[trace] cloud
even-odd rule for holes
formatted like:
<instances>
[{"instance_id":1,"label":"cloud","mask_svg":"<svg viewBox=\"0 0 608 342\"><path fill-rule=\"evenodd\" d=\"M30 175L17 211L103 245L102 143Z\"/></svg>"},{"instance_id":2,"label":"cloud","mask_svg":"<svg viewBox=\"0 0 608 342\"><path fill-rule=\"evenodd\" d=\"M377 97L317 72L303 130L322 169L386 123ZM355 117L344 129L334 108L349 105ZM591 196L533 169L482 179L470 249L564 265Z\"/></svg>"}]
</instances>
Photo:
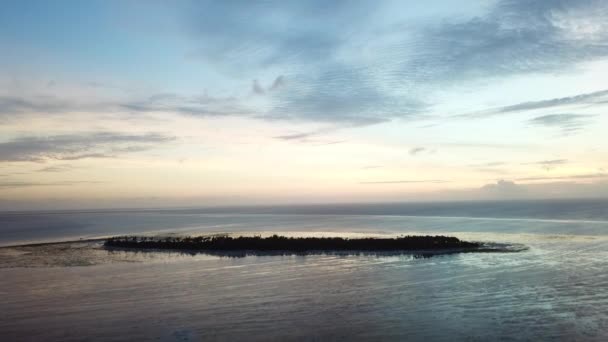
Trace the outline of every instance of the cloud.
<instances>
[{"instance_id":1,"label":"cloud","mask_svg":"<svg viewBox=\"0 0 608 342\"><path fill-rule=\"evenodd\" d=\"M273 138L285 141L292 141L300 143L314 144L316 146L334 145L346 142L346 140L332 140L310 139L316 136L324 134L333 130L333 129L324 129L313 131L307 132L287 134L279 136L276 136Z\"/></svg>"},{"instance_id":2,"label":"cloud","mask_svg":"<svg viewBox=\"0 0 608 342\"><path fill-rule=\"evenodd\" d=\"M219 97L211 96L206 93L200 95L188 96L175 93L156 93L146 96L135 97L130 99L110 98L102 101L98 100L93 102L71 98L67 95L60 96L50 95L30 95L26 96L0 95L0 119L14 118L23 115L62 114L74 112L85 112L99 114L105 114L109 112L121 112L150 113L161 112L172 113L189 116L207 117L226 116L253 116L256 112L245 105L243 100L235 97Z\"/></svg>"},{"instance_id":3,"label":"cloud","mask_svg":"<svg viewBox=\"0 0 608 342\"><path fill-rule=\"evenodd\" d=\"M68 161L74 160L87 159L95 159L110 158L114 158L117 156L113 154L101 153L83 153L81 154L77 154L61 156L56 156L58 155L53 156L53 159Z\"/></svg>"},{"instance_id":4,"label":"cloud","mask_svg":"<svg viewBox=\"0 0 608 342\"><path fill-rule=\"evenodd\" d=\"M546 100L538 101L525 102L496 109L496 113L506 113L530 110L551 108L568 105L578 105L585 104L602 103L608 96L608 90L604 90L595 92L576 95L574 96L550 99Z\"/></svg>"},{"instance_id":5,"label":"cloud","mask_svg":"<svg viewBox=\"0 0 608 342\"><path fill-rule=\"evenodd\" d=\"M13 96L0 96L0 117L5 115L27 113L50 113L65 112L75 110L78 106L72 102L59 99L54 96L33 96L29 97Z\"/></svg>"},{"instance_id":6,"label":"cloud","mask_svg":"<svg viewBox=\"0 0 608 342\"><path fill-rule=\"evenodd\" d=\"M465 77L483 77L508 74L558 70L578 62L605 57L608 53L606 42L608 31L604 24L608 15L608 5L601 0L563 1L541 0L532 2L524 0L503 0L494 2L479 16L447 18L414 26L405 24L409 18L391 17L392 21L376 21L372 15L388 8L389 2L370 3L366 2L327 1L286 2L282 1L256 2L196 2L185 10L184 23L190 38L202 46L195 54L198 58L237 70L282 65L317 65L331 59L353 45L361 49L369 46L369 34L374 32L374 50L365 52L377 57L378 63L391 63L391 67L402 65L399 70L391 69L406 82L432 81L436 82ZM397 41L385 40L377 34L389 32L403 38ZM380 58L388 54L392 59Z\"/></svg>"},{"instance_id":7,"label":"cloud","mask_svg":"<svg viewBox=\"0 0 608 342\"><path fill-rule=\"evenodd\" d=\"M408 184L427 183L431 183L435 184L444 183L448 183L451 181L443 180L390 180L386 181L365 181L358 183L361 184Z\"/></svg>"},{"instance_id":8,"label":"cloud","mask_svg":"<svg viewBox=\"0 0 608 342\"><path fill-rule=\"evenodd\" d=\"M546 176L532 177L518 178L517 181L533 181L556 180L562 180L585 179L589 179L608 178L608 174L600 173L593 174L579 174L575 175L557 176Z\"/></svg>"},{"instance_id":9,"label":"cloud","mask_svg":"<svg viewBox=\"0 0 608 342\"><path fill-rule=\"evenodd\" d=\"M414 156L420 153L427 151L427 149L423 147L416 147L411 149L410 148L409 153L410 155Z\"/></svg>"},{"instance_id":10,"label":"cloud","mask_svg":"<svg viewBox=\"0 0 608 342\"><path fill-rule=\"evenodd\" d=\"M506 170L497 168L485 167L479 167L481 168L476 168L477 171L486 173L501 174L506 174L511 173Z\"/></svg>"},{"instance_id":11,"label":"cloud","mask_svg":"<svg viewBox=\"0 0 608 342\"><path fill-rule=\"evenodd\" d=\"M566 159L555 159L551 160L545 160L528 163L524 163L524 165L531 165L535 164L546 165L558 165L565 164L569 161Z\"/></svg>"},{"instance_id":12,"label":"cloud","mask_svg":"<svg viewBox=\"0 0 608 342\"><path fill-rule=\"evenodd\" d=\"M281 76L277 76L270 86L266 89L264 88L260 82L256 79L253 80L252 85L252 92L257 95L262 95L266 94L267 90L269 92L277 91L284 87L285 87L286 83L285 79L283 75L279 75Z\"/></svg>"},{"instance_id":13,"label":"cloud","mask_svg":"<svg viewBox=\"0 0 608 342\"><path fill-rule=\"evenodd\" d=\"M548 115L539 116L529 120L528 122L532 125L559 128L563 134L567 134L574 133L581 130L584 126L588 124L588 119L594 115L572 114L550 114Z\"/></svg>"},{"instance_id":14,"label":"cloud","mask_svg":"<svg viewBox=\"0 0 608 342\"><path fill-rule=\"evenodd\" d=\"M449 142L445 143L440 144L444 147L465 148L474 148L495 149L530 149L535 147L534 145L526 144L508 144L494 143L472 142Z\"/></svg>"},{"instance_id":15,"label":"cloud","mask_svg":"<svg viewBox=\"0 0 608 342\"><path fill-rule=\"evenodd\" d=\"M532 110L557 108L557 107L577 105L603 105L607 103L608 99L608 90L603 90L599 91L580 94L567 97L555 98L537 101L529 101L501 107L493 108L477 112L457 115L454 117L465 118L476 118L527 111Z\"/></svg>"},{"instance_id":16,"label":"cloud","mask_svg":"<svg viewBox=\"0 0 608 342\"><path fill-rule=\"evenodd\" d=\"M273 137L276 139L288 141L310 142L310 138L317 136L326 134L334 132L346 127L357 127L352 125L340 126L332 125L326 127L313 130L306 132L297 132L280 135Z\"/></svg>"},{"instance_id":17,"label":"cloud","mask_svg":"<svg viewBox=\"0 0 608 342\"><path fill-rule=\"evenodd\" d=\"M54 173L59 172L63 172L68 171L73 169L74 167L68 164L64 164L66 165L57 165L45 167L38 170L36 171L39 172L50 172Z\"/></svg>"},{"instance_id":18,"label":"cloud","mask_svg":"<svg viewBox=\"0 0 608 342\"><path fill-rule=\"evenodd\" d=\"M273 137L276 139L289 141L290 140L299 140L308 138L315 135L320 134L316 131L312 131L310 132L296 133L283 135Z\"/></svg>"},{"instance_id":19,"label":"cloud","mask_svg":"<svg viewBox=\"0 0 608 342\"><path fill-rule=\"evenodd\" d=\"M271 91L277 90L285 86L286 84L285 78L283 75L279 75L274 81L270 88Z\"/></svg>"},{"instance_id":20,"label":"cloud","mask_svg":"<svg viewBox=\"0 0 608 342\"><path fill-rule=\"evenodd\" d=\"M568 159L554 159L552 160L546 160L527 163L523 163L522 165L541 165L544 169L548 171L554 169L556 166L561 165L568 163Z\"/></svg>"},{"instance_id":21,"label":"cloud","mask_svg":"<svg viewBox=\"0 0 608 342\"><path fill-rule=\"evenodd\" d=\"M503 169L497 168L497 167L501 166L505 166L508 164L504 162L486 162L484 163L478 163L470 164L467 166L475 168L476 171L485 173L502 174L508 174L509 172Z\"/></svg>"},{"instance_id":22,"label":"cloud","mask_svg":"<svg viewBox=\"0 0 608 342\"><path fill-rule=\"evenodd\" d=\"M330 63L310 74L294 76L290 78L290 83L280 92L272 96L272 104L266 118L273 119L338 123L345 126L360 126L371 125L392 120L397 118L408 119L416 119L422 116L428 109L428 105L420 99L404 94L397 95L382 89L387 86L383 79L378 79L365 72L365 68L353 66L342 63Z\"/></svg>"},{"instance_id":23,"label":"cloud","mask_svg":"<svg viewBox=\"0 0 608 342\"><path fill-rule=\"evenodd\" d=\"M205 94L201 96L184 96L173 93L161 93L152 95L146 98L139 100L117 103L117 107L125 109L129 111L145 113L154 112L159 112L176 113L182 115L204 117L229 116L249 116L252 112L243 106L240 100L234 97L215 97Z\"/></svg>"},{"instance_id":24,"label":"cloud","mask_svg":"<svg viewBox=\"0 0 608 342\"><path fill-rule=\"evenodd\" d=\"M315 147L316 146L323 146L341 144L347 142L346 140L340 140L326 141L310 140L305 142L313 143Z\"/></svg>"},{"instance_id":25,"label":"cloud","mask_svg":"<svg viewBox=\"0 0 608 342\"><path fill-rule=\"evenodd\" d=\"M70 186L80 184L99 184L104 183L99 181L68 181L46 182L38 182L16 181L0 181L0 188L18 188L29 187L52 186Z\"/></svg>"},{"instance_id":26,"label":"cloud","mask_svg":"<svg viewBox=\"0 0 608 342\"><path fill-rule=\"evenodd\" d=\"M330 1L313 0L304 2L293 2L277 1L255 2L197 1L182 9L184 14L182 21L190 39L199 47L189 55L231 70L245 70L276 65L300 63L311 63L327 60L348 37L353 23L359 23L366 20L377 7L370 3L353 4L347 1Z\"/></svg>"},{"instance_id":27,"label":"cloud","mask_svg":"<svg viewBox=\"0 0 608 342\"><path fill-rule=\"evenodd\" d=\"M503 166L507 164L504 162L487 162L485 163L471 164L468 166L475 167L488 167Z\"/></svg>"},{"instance_id":28,"label":"cloud","mask_svg":"<svg viewBox=\"0 0 608 342\"><path fill-rule=\"evenodd\" d=\"M511 199L539 199L562 198L607 198L608 188L608 182L604 179L599 178L594 182L585 182L583 183L563 178L558 178L559 181L538 183L518 183L508 180L500 180L495 183L488 184L478 189L450 191L444 193L438 194L446 199L491 199L496 200Z\"/></svg>"},{"instance_id":29,"label":"cloud","mask_svg":"<svg viewBox=\"0 0 608 342\"><path fill-rule=\"evenodd\" d=\"M509 180L499 180L495 183L487 184L481 187L481 191L486 193L491 196L506 197L516 197L523 196L526 190L514 182Z\"/></svg>"},{"instance_id":30,"label":"cloud","mask_svg":"<svg viewBox=\"0 0 608 342\"><path fill-rule=\"evenodd\" d=\"M269 90L282 90L269 96L269 110L257 117L272 119L370 125L398 118L412 118L426 109L426 104L417 96L399 91L384 91L388 79L399 79L400 75L377 73L377 65L373 62L363 60L353 46L367 43L379 22L371 20L371 14L383 7L376 4L361 2L354 4L347 1L317 1L295 2L272 1L263 3L251 2L236 3L218 2L198 2L186 11L184 23L190 39L197 45L204 46L190 55L209 63L228 74L246 75L250 72L259 72L269 69L290 71L276 78L268 90L258 83L253 85L253 93L260 94ZM341 53L349 55L348 59L340 58Z\"/></svg>"},{"instance_id":31,"label":"cloud","mask_svg":"<svg viewBox=\"0 0 608 342\"><path fill-rule=\"evenodd\" d=\"M503 0L495 2L485 14L467 20L446 20L435 26L427 29L420 35L417 55L404 63L404 68L414 71L414 76L418 81L439 82L478 78L494 78L502 76L538 72L561 71L581 62L594 60L608 56L608 28L602 24L608 20L608 3L599 0L565 1L541 0L537 1L517 0Z\"/></svg>"},{"instance_id":32,"label":"cloud","mask_svg":"<svg viewBox=\"0 0 608 342\"><path fill-rule=\"evenodd\" d=\"M260 84L258 80L257 79L252 81L252 91L254 94L261 95L265 94L265 90Z\"/></svg>"},{"instance_id":33,"label":"cloud","mask_svg":"<svg viewBox=\"0 0 608 342\"><path fill-rule=\"evenodd\" d=\"M25 161L43 161L48 159L63 160L72 160L88 158L107 158L118 152L128 152L130 148L149 149L157 145L173 141L175 138L157 133L137 134L129 134L106 132L98 132L89 134L61 135L46 137L23 137L0 143L0 162Z\"/></svg>"},{"instance_id":34,"label":"cloud","mask_svg":"<svg viewBox=\"0 0 608 342\"><path fill-rule=\"evenodd\" d=\"M189 54L228 79L249 80L269 74L278 75L268 87L255 80L251 86L253 94L265 94L265 108L251 108L243 99L227 98L201 98L179 95L162 98L154 97L109 103L103 106L137 112L171 112L202 117L225 116L251 116L259 119L290 120L368 125L399 119L413 120L426 117L432 108L433 90L443 89L444 83L503 77L509 75L570 70L580 63L608 57L608 29L604 24L608 18L608 4L604 1L499 0L475 9L477 16L436 17L411 23L407 5L393 2L314 1L291 1L237 2L229 1L200 1L171 4L171 10L180 14L176 21L192 48ZM0 113L29 111L46 112L73 110L75 105L51 98L25 98L13 97L0 99ZM489 110L485 115L553 107L599 100L608 94L608 89L597 92L550 100L523 103ZM378 20L377 13L388 20Z\"/></svg>"}]
</instances>

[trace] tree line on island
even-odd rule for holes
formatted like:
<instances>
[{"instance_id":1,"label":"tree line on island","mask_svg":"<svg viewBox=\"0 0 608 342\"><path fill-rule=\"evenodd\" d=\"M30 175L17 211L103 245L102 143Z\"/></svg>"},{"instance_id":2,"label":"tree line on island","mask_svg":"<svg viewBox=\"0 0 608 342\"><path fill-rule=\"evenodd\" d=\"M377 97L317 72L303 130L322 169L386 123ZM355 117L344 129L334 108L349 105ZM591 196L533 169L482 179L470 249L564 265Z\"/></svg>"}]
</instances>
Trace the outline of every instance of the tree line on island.
<instances>
[{"instance_id":1,"label":"tree line on island","mask_svg":"<svg viewBox=\"0 0 608 342\"><path fill-rule=\"evenodd\" d=\"M475 249L481 247L481 243L462 241L455 237L445 236L403 236L392 238L376 238L370 237L362 238L322 237L289 237L274 235L266 237L258 236L242 236L234 237L226 235L213 235L215 236L181 237L165 237L125 236L109 237L103 244L107 247L114 247L144 249L194 250L207 251L234 251L241 250L264 251L291 251L295 252L318 251L386 251L464 249Z\"/></svg>"}]
</instances>

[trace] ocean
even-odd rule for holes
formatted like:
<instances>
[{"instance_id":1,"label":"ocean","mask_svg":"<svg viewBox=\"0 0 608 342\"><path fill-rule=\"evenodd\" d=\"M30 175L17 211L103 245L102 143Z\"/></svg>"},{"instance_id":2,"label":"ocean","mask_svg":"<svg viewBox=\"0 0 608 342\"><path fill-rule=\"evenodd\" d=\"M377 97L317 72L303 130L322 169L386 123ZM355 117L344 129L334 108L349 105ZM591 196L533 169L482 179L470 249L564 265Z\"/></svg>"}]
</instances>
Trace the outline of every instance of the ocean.
<instances>
[{"instance_id":1,"label":"ocean","mask_svg":"<svg viewBox=\"0 0 608 342\"><path fill-rule=\"evenodd\" d=\"M0 213L0 256L0 333L6 341L154 340L171 341L224 340L468 340L571 340L606 341L608 335L608 200L555 200L537 201L316 205L245 207L109 210ZM421 258L410 255L295 255L231 257L171 252L109 252L84 240L122 234L186 235L226 233L278 233L290 235L355 235L446 234L473 241L496 242L526 246L523 251L508 253L464 253ZM84 241L65 245L20 248L13 245L63 241Z\"/></svg>"}]
</instances>

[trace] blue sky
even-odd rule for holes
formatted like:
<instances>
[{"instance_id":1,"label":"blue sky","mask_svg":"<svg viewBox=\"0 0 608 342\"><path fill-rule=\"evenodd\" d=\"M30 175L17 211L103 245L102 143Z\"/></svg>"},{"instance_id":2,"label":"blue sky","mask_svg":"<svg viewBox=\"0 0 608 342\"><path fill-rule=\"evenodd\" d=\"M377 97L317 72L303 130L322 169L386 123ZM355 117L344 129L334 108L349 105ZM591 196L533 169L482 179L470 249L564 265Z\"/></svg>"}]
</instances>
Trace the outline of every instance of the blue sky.
<instances>
[{"instance_id":1,"label":"blue sky","mask_svg":"<svg viewBox=\"0 0 608 342\"><path fill-rule=\"evenodd\" d=\"M608 144L603 136L607 128L608 87L605 82L608 70L608 4L602 1L468 1L456 7L452 1L409 1L4 1L0 11L0 202L3 208L71 207L85 206L245 204L250 203L492 199L574 197L603 197L607 192Z\"/></svg>"}]
</instances>

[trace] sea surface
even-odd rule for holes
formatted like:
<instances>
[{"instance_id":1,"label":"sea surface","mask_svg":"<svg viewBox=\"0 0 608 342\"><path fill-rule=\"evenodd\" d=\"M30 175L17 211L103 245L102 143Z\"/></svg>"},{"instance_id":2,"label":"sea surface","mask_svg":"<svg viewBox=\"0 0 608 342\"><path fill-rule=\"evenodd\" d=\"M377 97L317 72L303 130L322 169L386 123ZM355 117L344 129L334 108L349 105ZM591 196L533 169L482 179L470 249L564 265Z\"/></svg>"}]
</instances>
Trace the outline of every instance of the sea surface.
<instances>
[{"instance_id":1,"label":"sea surface","mask_svg":"<svg viewBox=\"0 0 608 342\"><path fill-rule=\"evenodd\" d=\"M230 340L323 340L530 341L547 340L608 341L608 200L537 201L327 205L254 207L110 210L0 213L0 270L0 341L158 340L163 341ZM192 235L208 233L367 236L411 234L445 234L469 240L526 246L522 251L505 253L463 253L422 258L411 255L295 255L234 257L172 252L109 251L91 239L123 234ZM21 244L73 241L41 246L13 247Z\"/></svg>"}]
</instances>

